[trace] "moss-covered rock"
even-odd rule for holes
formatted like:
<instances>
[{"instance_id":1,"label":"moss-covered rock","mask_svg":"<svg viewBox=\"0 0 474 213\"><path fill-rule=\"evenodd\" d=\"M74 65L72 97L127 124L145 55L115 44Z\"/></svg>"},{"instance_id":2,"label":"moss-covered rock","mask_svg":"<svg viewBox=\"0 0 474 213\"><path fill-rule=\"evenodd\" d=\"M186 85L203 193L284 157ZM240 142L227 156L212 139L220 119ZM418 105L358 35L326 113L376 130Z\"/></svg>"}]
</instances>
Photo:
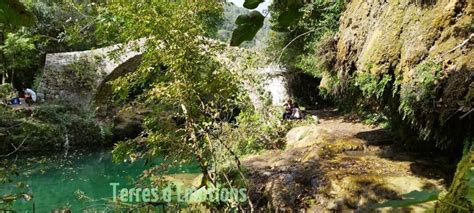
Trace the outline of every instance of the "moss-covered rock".
<instances>
[{"instance_id":1,"label":"moss-covered rock","mask_svg":"<svg viewBox=\"0 0 474 213\"><path fill-rule=\"evenodd\" d=\"M257 206L266 205L279 210L291 210L310 207L311 212L324 212L329 211L346 212L379 212L373 209L373 205L392 199L400 199L402 195L415 190L443 190L442 180L432 174L430 162L412 162L407 154L382 145L381 147L370 145L376 141L389 136L371 129L366 129L357 124L341 122L336 125L324 121L320 124L297 127L289 131L286 138L288 143L286 150L279 150L269 151L256 156L250 156L242 160L243 165L249 170L250 190L250 197ZM434 207L434 202L429 204L401 209L385 209L381 212L416 212ZM423 173L416 170L419 166L428 172Z\"/></svg>"},{"instance_id":2,"label":"moss-covered rock","mask_svg":"<svg viewBox=\"0 0 474 213\"><path fill-rule=\"evenodd\" d=\"M347 151L360 151L364 150L364 143L362 140L355 138L341 138L336 140L332 143L324 144L326 145L322 146L319 152L320 156L333 156L340 153Z\"/></svg>"},{"instance_id":3,"label":"moss-covered rock","mask_svg":"<svg viewBox=\"0 0 474 213\"><path fill-rule=\"evenodd\" d=\"M463 158L458 165L457 171L450 188L446 196L442 197L440 202L435 211L440 213L449 212L474 212L474 151L469 151Z\"/></svg>"},{"instance_id":4,"label":"moss-covered rock","mask_svg":"<svg viewBox=\"0 0 474 213\"><path fill-rule=\"evenodd\" d=\"M423 140L437 141L430 146L459 151L465 138L471 137L474 120L468 113L474 106L470 89L474 78L472 74L474 53L472 49L472 19L474 12L474 5L466 0L414 1L410 0L369 1L356 0L348 3L340 21L340 26L337 37L335 66L320 74L323 78L320 85L332 93L339 103L352 109L359 108L366 110L383 111L393 122L397 129L411 128L411 134L406 131L402 134L410 134ZM318 59L323 60L327 56L316 51Z\"/></svg>"}]
</instances>

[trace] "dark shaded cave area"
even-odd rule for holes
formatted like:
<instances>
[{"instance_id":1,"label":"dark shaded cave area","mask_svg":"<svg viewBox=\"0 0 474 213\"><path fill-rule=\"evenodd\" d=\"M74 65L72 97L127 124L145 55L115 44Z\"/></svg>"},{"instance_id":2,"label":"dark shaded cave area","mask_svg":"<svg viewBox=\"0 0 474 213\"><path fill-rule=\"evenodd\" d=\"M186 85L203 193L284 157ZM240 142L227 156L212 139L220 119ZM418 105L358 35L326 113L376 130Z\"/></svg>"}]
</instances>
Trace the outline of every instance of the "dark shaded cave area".
<instances>
[{"instance_id":1,"label":"dark shaded cave area","mask_svg":"<svg viewBox=\"0 0 474 213\"><path fill-rule=\"evenodd\" d=\"M320 95L320 91L319 87L321 79L308 74L301 71L296 71L286 76L287 80L288 93L293 100L300 105L308 109L319 109L334 106L333 101L326 99Z\"/></svg>"}]
</instances>

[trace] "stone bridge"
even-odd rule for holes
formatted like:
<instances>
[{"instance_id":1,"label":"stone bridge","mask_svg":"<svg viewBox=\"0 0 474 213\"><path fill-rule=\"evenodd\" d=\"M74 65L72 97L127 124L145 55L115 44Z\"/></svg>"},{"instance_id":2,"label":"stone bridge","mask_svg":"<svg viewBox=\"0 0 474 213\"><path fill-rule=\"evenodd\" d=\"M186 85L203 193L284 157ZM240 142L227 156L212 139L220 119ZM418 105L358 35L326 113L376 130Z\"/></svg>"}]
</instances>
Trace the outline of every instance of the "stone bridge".
<instances>
[{"instance_id":1,"label":"stone bridge","mask_svg":"<svg viewBox=\"0 0 474 213\"><path fill-rule=\"evenodd\" d=\"M89 107L97 101L96 95L99 97L103 96L97 94L101 92L108 81L115 79L137 69L140 63L143 50L136 47L144 47L145 39L127 44L120 44L93 50L74 52L47 54L45 62L43 77L37 89L40 100L45 101L65 101L83 107ZM288 96L284 78L281 74L282 70L279 66L268 66L254 71L257 73L263 74L267 76L264 81L263 87L270 95L275 105L281 105ZM255 105L259 105L257 89L251 85L245 84ZM226 58L219 61L228 61L227 65L233 69L237 66L242 66L235 63L245 63L243 62L236 62L226 56L218 56Z\"/></svg>"},{"instance_id":2,"label":"stone bridge","mask_svg":"<svg viewBox=\"0 0 474 213\"><path fill-rule=\"evenodd\" d=\"M132 42L126 45L120 44L98 49L83 51L47 54L44 67L44 73L38 88L38 97L43 101L49 101L58 100L65 101L83 106L89 106L93 99L97 90L106 82L134 70L138 67L143 51L137 47L143 46L144 41L140 41Z\"/></svg>"}]
</instances>

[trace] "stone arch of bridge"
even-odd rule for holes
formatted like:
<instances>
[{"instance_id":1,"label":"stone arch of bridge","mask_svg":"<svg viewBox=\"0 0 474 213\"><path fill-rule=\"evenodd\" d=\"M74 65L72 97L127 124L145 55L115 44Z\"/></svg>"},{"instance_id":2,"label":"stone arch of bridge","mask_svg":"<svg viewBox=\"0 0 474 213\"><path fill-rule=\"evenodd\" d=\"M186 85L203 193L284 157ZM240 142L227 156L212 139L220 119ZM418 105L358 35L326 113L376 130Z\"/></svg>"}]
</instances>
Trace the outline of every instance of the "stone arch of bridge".
<instances>
[{"instance_id":1,"label":"stone arch of bridge","mask_svg":"<svg viewBox=\"0 0 474 213\"><path fill-rule=\"evenodd\" d=\"M97 115L103 116L107 116L114 113L115 106L113 98L113 91L112 86L110 83L114 80L118 78L126 75L138 69L141 61L142 55L135 55L127 60L120 64L101 80L99 82L96 90L94 95L92 99L92 104L96 107L97 111Z\"/></svg>"}]
</instances>

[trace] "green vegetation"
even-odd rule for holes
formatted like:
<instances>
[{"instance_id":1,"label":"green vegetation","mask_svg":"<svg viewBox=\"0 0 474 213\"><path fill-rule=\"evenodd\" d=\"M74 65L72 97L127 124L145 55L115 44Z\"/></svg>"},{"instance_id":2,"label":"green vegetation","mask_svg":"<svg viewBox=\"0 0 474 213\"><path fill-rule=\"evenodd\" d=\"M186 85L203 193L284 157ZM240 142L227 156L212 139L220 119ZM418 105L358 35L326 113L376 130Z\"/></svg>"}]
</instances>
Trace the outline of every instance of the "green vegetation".
<instances>
[{"instance_id":1,"label":"green vegetation","mask_svg":"<svg viewBox=\"0 0 474 213\"><path fill-rule=\"evenodd\" d=\"M30 26L34 24L35 20L35 16L28 11L22 3L18 0L5 0L0 3L0 12L1 10L0 19L0 23L8 25L21 26Z\"/></svg>"},{"instance_id":2,"label":"green vegetation","mask_svg":"<svg viewBox=\"0 0 474 213\"><path fill-rule=\"evenodd\" d=\"M100 75L100 73L97 73L96 68L97 64L95 63L94 59L81 58L76 62L68 66L68 73L67 71L63 73L63 78L67 79L70 78L74 79L76 84L78 84L77 88L83 89L85 91L90 91L95 89L97 82L96 82Z\"/></svg>"},{"instance_id":3,"label":"green vegetation","mask_svg":"<svg viewBox=\"0 0 474 213\"><path fill-rule=\"evenodd\" d=\"M252 40L263 25L265 17L260 13L256 11L253 11L248 14L238 16L236 20L237 27L234 31L231 41L231 45L234 46L238 46L245 41L249 41Z\"/></svg>"},{"instance_id":4,"label":"green vegetation","mask_svg":"<svg viewBox=\"0 0 474 213\"><path fill-rule=\"evenodd\" d=\"M228 133L223 135L223 140L228 141L231 145L233 150L240 156L257 153L261 151L268 150L281 149L285 148L285 142L284 138L288 130L291 129L292 123L283 123L279 121L279 117L266 117L257 112L245 111L239 114L234 125L230 125L226 126L224 131Z\"/></svg>"},{"instance_id":5,"label":"green vegetation","mask_svg":"<svg viewBox=\"0 0 474 213\"><path fill-rule=\"evenodd\" d=\"M118 17L128 17L121 32L123 37L148 38L154 38L147 41L147 48L141 64L137 71L116 79L113 84L115 90L120 92L120 97L125 97L129 106L138 105L152 109L151 113L145 118L144 125L145 130L139 137L118 143L113 152L115 161L141 158L152 159L161 156L166 158L175 163L182 164L186 162L197 162L201 169L203 177L199 187L216 187L223 185L230 187L237 187L225 180L225 169L221 166L228 164L229 159L233 159L228 140L223 142L224 127L230 124L232 118L236 116L234 112L245 97L240 94L241 90L235 76L218 62L216 54L221 46L202 38L208 31L203 22L195 17L200 14L211 13L221 10L221 5L214 2L149 2L144 4L126 1L108 4L109 11ZM145 176L151 179L161 176L163 169L158 168ZM133 89L145 84L151 85L150 89L142 90ZM159 18L153 15L156 10L162 11ZM160 75L150 75L146 73L160 73ZM230 203L221 203L226 207ZM167 42L162 46L162 40Z\"/></svg>"},{"instance_id":6,"label":"green vegetation","mask_svg":"<svg viewBox=\"0 0 474 213\"><path fill-rule=\"evenodd\" d=\"M375 208L396 207L395 208L411 206L412 205L416 205L422 203L438 200L439 192L433 191L413 191L411 192L401 196L404 198L401 200L396 200L388 201L384 203L378 205L374 205Z\"/></svg>"},{"instance_id":7,"label":"green vegetation","mask_svg":"<svg viewBox=\"0 0 474 213\"><path fill-rule=\"evenodd\" d=\"M472 82L472 72L464 67L453 73L454 61L445 62L422 51L418 62L399 68L400 61L386 63L380 57L348 61L340 53L342 45L339 19L350 2L321 0L310 1L296 0L273 1L268 15L254 10L265 0L246 0L242 9L223 1L131 1L127 0L103 1L8 0L0 3L0 57L2 80L0 89L0 184L12 183L17 167L7 158L17 154L85 147L90 148L114 145L112 153L114 162L144 162L148 166L134 182L137 186L162 188L170 181L166 171L185 165L199 165L200 176L193 181L198 194L207 188L249 188L255 185L246 178L266 178L275 178L252 195L262 196L257 205L265 210L278 201L265 194L276 183L287 186L294 185L296 196L310 191L296 193L301 184L325 190L353 174L329 176L330 171L358 166L371 165L378 171L380 165L370 164L367 159L380 159L384 156L350 156L367 149L363 134L348 138L331 137L340 132L317 128L317 117L308 116L308 120L300 122L285 122L280 119L281 109L273 108L262 84L267 80L253 71L274 61L288 70L285 77L301 74L310 75L318 82L321 99L336 104L340 111L358 115L358 122L391 128L396 134L397 146L439 153L451 153L456 159L463 148L464 154L449 191L415 191L398 196L400 200L391 200L373 207L403 207L437 200L439 213L474 209L474 182L471 114L474 97L473 86L459 88ZM138 69L110 78L103 102L114 106L104 107L103 112L80 108L64 103L47 102L30 106L9 106L4 103L23 87L38 86L42 77L41 68L46 53L87 50L138 40L146 38ZM266 172L252 174L244 167L241 158L271 150L277 153L286 150L286 133L295 125L308 124L309 129L296 140L315 143L307 147L296 147L289 156L276 156ZM56 79L73 79L78 88L85 91L95 91L100 76L95 59L81 58L58 75ZM229 211L258 211L251 202L222 202L206 201L202 208ZM0 195L0 211L12 209L13 200L31 198L24 192L28 187L18 183L19 194ZM137 206L119 202L110 202L116 211L153 209L156 203L144 203ZM377 175L352 186L359 193L364 184L377 190ZM297 168L279 168L282 164L302 166L301 170L316 171L322 174L295 175ZM167 206L175 208L193 208L191 204L175 200ZM237 54L225 43L217 42L213 39L246 48ZM297 85L299 93L311 93L315 87ZM77 188L74 195L82 200L91 200L84 192ZM224 58L232 62L243 61L232 69ZM431 1L415 1L419 5L433 4ZM348 200L349 205L357 206L361 201ZM259 96L257 102L252 104L251 95ZM115 131L128 130L112 136L115 121ZM344 51L355 52L349 44ZM408 165L414 174L417 165ZM393 197L389 189L379 189ZM377 47L374 55L385 50ZM153 164L158 159L167 163ZM400 169L399 176L409 171ZM371 202L386 199L381 196ZM112 57L121 56L118 50Z\"/></svg>"},{"instance_id":8,"label":"green vegetation","mask_svg":"<svg viewBox=\"0 0 474 213\"><path fill-rule=\"evenodd\" d=\"M366 97L374 97L378 99L380 99L384 93L385 89L387 85L391 80L391 76L387 74L384 74L381 76L374 75L369 72L356 72L355 75L356 75L355 80L355 86L358 86L362 92L362 94Z\"/></svg>"},{"instance_id":9,"label":"green vegetation","mask_svg":"<svg viewBox=\"0 0 474 213\"><path fill-rule=\"evenodd\" d=\"M434 128L428 124L419 124L419 122L424 120L417 118L416 113L420 113L424 116L431 114L436 113L435 103L436 101L437 87L440 83L442 73L441 72L441 67L438 63L431 61L417 65L409 79L403 79L403 83L401 83L400 98L401 103L399 109L402 114L404 119L406 119L415 126L421 128L422 137L425 139L430 136L430 131Z\"/></svg>"},{"instance_id":10,"label":"green vegetation","mask_svg":"<svg viewBox=\"0 0 474 213\"><path fill-rule=\"evenodd\" d=\"M236 6L232 3L225 3L224 8L224 12L223 17L219 26L217 37L221 42L229 43L232 37L232 34L237 25L235 22L238 16L242 14L248 13L247 9ZM245 48L263 48L267 39L267 35L269 31L269 26L268 19L264 19L262 29L258 31L254 38L241 44L240 47Z\"/></svg>"},{"instance_id":11,"label":"green vegetation","mask_svg":"<svg viewBox=\"0 0 474 213\"><path fill-rule=\"evenodd\" d=\"M4 57L4 63L3 65L5 74L9 76L12 81L15 79L24 79L36 74L30 70L33 69L39 64L39 53L35 45L37 38L29 36L27 32L23 31L19 31L15 33L8 33L5 41L4 45L0 45L0 51L3 51Z\"/></svg>"},{"instance_id":12,"label":"green vegetation","mask_svg":"<svg viewBox=\"0 0 474 213\"><path fill-rule=\"evenodd\" d=\"M25 27L6 25L1 27L0 45L2 52L0 59L2 66L2 82L13 82L14 88L19 89L22 87L31 87L34 79L41 76L42 61L46 53L83 50L92 48L101 47L115 43L121 40L111 40L112 36L106 37L95 25L95 20L98 16L98 12L94 3L87 2L75 3L68 1L32 0L26 0L21 8L22 14L34 16L33 22L28 21L30 27ZM108 28L111 34L113 29Z\"/></svg>"},{"instance_id":13,"label":"green vegetation","mask_svg":"<svg viewBox=\"0 0 474 213\"><path fill-rule=\"evenodd\" d=\"M4 84L0 85L0 103L3 104L7 103L8 102L10 98L14 97L13 86L10 84Z\"/></svg>"},{"instance_id":14,"label":"green vegetation","mask_svg":"<svg viewBox=\"0 0 474 213\"><path fill-rule=\"evenodd\" d=\"M293 0L289 1L277 1L272 4L272 12L277 12L272 15L274 21L272 29L279 31L286 31L298 23L304 14L301 10L304 6L309 5L300 0ZM233 46L239 46L243 42L252 40L258 30L264 26L264 19L262 19L263 15L257 11L251 11L247 14L243 14L236 18L236 24L241 25L234 30L230 44ZM254 9L265 0L258 1L246 0L243 6L248 9ZM248 31L243 30L245 26L251 26Z\"/></svg>"},{"instance_id":15,"label":"green vegetation","mask_svg":"<svg viewBox=\"0 0 474 213\"><path fill-rule=\"evenodd\" d=\"M283 4L276 4L272 5L272 18L271 22L280 33L271 33L272 41L269 45L267 52L272 56L281 62L295 68L299 68L308 73L316 73L309 67L314 68L309 63L316 63L332 67L331 60L323 60L315 58L315 51L326 52L330 54L332 50L330 46L326 46L339 26L338 20L340 15L344 8L344 1L314 1L314 2L301 5L300 12L296 13L294 7L289 8ZM286 19L298 21L280 23ZM290 16L292 18L281 18L283 17ZM295 18L292 16L297 16L302 18ZM283 51L283 55L280 59L280 55ZM330 58L329 54L326 59Z\"/></svg>"},{"instance_id":16,"label":"green vegetation","mask_svg":"<svg viewBox=\"0 0 474 213\"><path fill-rule=\"evenodd\" d=\"M452 60L441 62L439 58L434 59L429 57L420 60L418 64L412 64L405 70L400 70L400 58L394 59L398 62L386 62L384 57L391 54L380 53L372 58L365 58L381 64L357 64L359 58L354 60L338 54L346 54L350 57L355 57L349 52L355 51L352 43L343 42L358 42L356 34L354 40L338 40L337 34L339 16L343 6L325 7L331 1L316 1L305 5L312 5L308 11L304 6L297 12L313 11L299 18L300 14L291 11L276 3L272 8L277 15L273 16L274 20L274 25L279 26L281 21L279 15L292 13L294 22L287 22L291 31L284 36L272 40L269 53L279 59L276 49L280 49L290 43L281 59L287 66L302 70L318 78L322 78L320 88L321 95L336 102L341 109L351 113L355 112L364 120L370 123L384 122L384 126L392 128L401 141L400 146L424 151L433 150L444 150L458 157L465 141L472 137L472 118L467 118L472 111L472 77L467 77L469 72L464 68L457 68L456 73L452 72ZM462 175L456 176L449 194L457 194L444 203L444 199L440 197L440 201L444 207L440 212L452 212L468 210L472 210L470 205L462 202L459 196L469 195L469 193L453 186L462 184ZM417 195L415 192L408 195L415 195L416 199L390 202L391 206L431 200L436 197L421 193ZM352 18L346 18L343 28L351 28L341 33L360 33L357 25L351 25L351 22L360 23ZM373 51L385 50L385 45L391 45L392 41L387 38L371 49ZM435 5L434 1L415 1L419 6ZM318 6L323 6L324 10L318 11ZM458 167L458 173L464 168ZM318 28L313 26L327 26ZM394 49L399 48L395 44Z\"/></svg>"},{"instance_id":17,"label":"green vegetation","mask_svg":"<svg viewBox=\"0 0 474 213\"><path fill-rule=\"evenodd\" d=\"M38 106L33 109L12 109L10 106L0 105L0 156L1 160L0 179L0 184L4 185L13 183L18 174L16 164L9 159L19 153L31 152L29 153L58 151L71 148L96 148L101 147L111 142L112 135L106 126L102 126L95 120L91 114L77 108L62 104L58 105L44 105ZM12 209L14 201L19 200L30 201L32 197L31 193L28 193L28 186L21 182L17 182L16 194L4 194L0 195L0 208L4 210Z\"/></svg>"},{"instance_id":18,"label":"green vegetation","mask_svg":"<svg viewBox=\"0 0 474 213\"><path fill-rule=\"evenodd\" d=\"M474 166L473 162L474 156L474 152L471 150L463 156L462 160L458 164L457 170L449 191L445 195L440 197L440 202L436 212L453 212L472 211L474 208L474 172L473 170Z\"/></svg>"},{"instance_id":19,"label":"green vegetation","mask_svg":"<svg viewBox=\"0 0 474 213\"><path fill-rule=\"evenodd\" d=\"M448 127L454 115L459 111L468 112L472 102L470 93L463 89L457 89L454 82L462 85L462 79L467 81L466 71L462 71L454 76L448 76L444 73L440 62L430 59L424 60L403 76L392 67L370 63L357 68L355 64L337 64L337 31L339 27L339 17L344 8L344 2L338 1L317 1L300 5L297 0L277 3L271 7L273 28L283 31L290 28L289 32L277 33L273 32L269 33L272 38L267 49L267 54L288 66L290 72L297 72L302 71L320 79L319 91L321 96L337 104L341 109L350 113L355 113L370 123L382 121L384 126L393 127L410 147L416 147L417 143L411 143L415 140L428 141L432 140L432 148L451 150L458 150L465 138L470 136L467 129L456 131ZM294 23L281 23L281 14L292 14ZM287 2L292 2L297 5L302 16L288 8ZM453 101L444 108L440 103L448 99ZM419 136L411 140L405 137L414 133ZM456 108L453 103L455 98L461 107Z\"/></svg>"},{"instance_id":20,"label":"green vegetation","mask_svg":"<svg viewBox=\"0 0 474 213\"><path fill-rule=\"evenodd\" d=\"M108 141L110 141L110 136L103 129L106 127L101 127L94 119L92 115L84 111L71 106L57 105L42 105L31 109L19 109L15 110L8 106L0 106L0 112L1 116L0 120L1 154L7 154L13 151L39 150L50 151L63 149L63 146L67 141L71 147L100 147Z\"/></svg>"},{"instance_id":21,"label":"green vegetation","mask_svg":"<svg viewBox=\"0 0 474 213\"><path fill-rule=\"evenodd\" d=\"M336 60L336 46L335 33L333 30L329 30L322 35L317 42L313 42L310 44L306 44L308 45L307 49L312 52L303 56L299 62L295 65L309 74L322 79L324 73L328 73L332 70Z\"/></svg>"}]
</instances>

